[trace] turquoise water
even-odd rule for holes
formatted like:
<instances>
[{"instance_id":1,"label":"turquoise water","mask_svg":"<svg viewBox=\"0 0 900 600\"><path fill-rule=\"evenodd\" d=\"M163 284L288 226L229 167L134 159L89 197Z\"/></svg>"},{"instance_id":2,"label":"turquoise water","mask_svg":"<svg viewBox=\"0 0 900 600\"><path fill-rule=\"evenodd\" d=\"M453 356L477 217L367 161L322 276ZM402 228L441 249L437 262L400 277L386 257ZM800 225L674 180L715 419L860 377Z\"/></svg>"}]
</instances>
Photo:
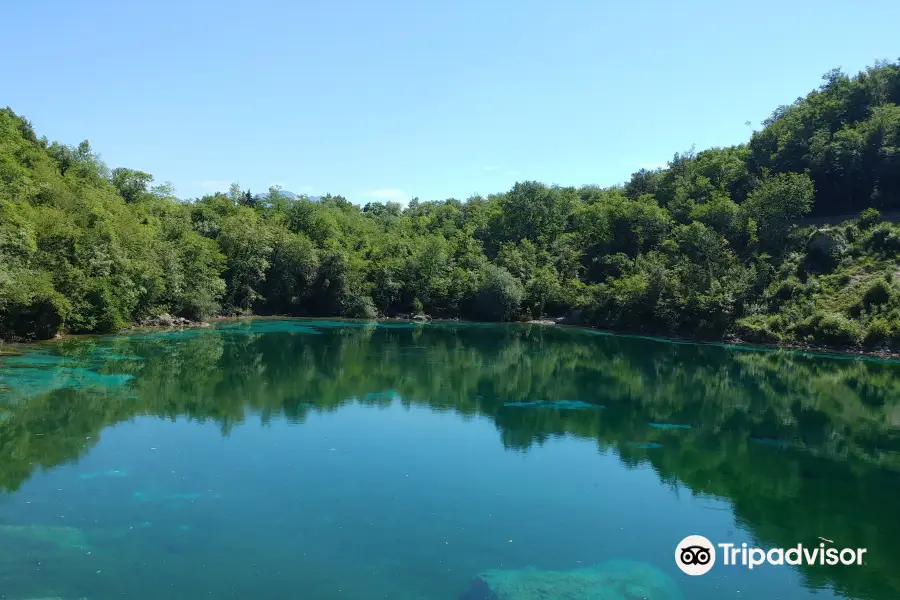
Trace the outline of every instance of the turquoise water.
<instances>
[{"instance_id":1,"label":"turquoise water","mask_svg":"<svg viewBox=\"0 0 900 600\"><path fill-rule=\"evenodd\" d=\"M900 494L900 364L599 335L585 330L524 325L365 323L332 321L254 320L201 329L86 338L24 347L22 356L0 356L0 599L303 599L479 600L479 584L490 585L498 598L673 599L895 599L900 597L900 525L895 506ZM717 566L701 578L684 575L673 561L676 544L689 534L768 548L829 544L868 549L864 566L770 566L753 569Z\"/></svg>"}]
</instances>

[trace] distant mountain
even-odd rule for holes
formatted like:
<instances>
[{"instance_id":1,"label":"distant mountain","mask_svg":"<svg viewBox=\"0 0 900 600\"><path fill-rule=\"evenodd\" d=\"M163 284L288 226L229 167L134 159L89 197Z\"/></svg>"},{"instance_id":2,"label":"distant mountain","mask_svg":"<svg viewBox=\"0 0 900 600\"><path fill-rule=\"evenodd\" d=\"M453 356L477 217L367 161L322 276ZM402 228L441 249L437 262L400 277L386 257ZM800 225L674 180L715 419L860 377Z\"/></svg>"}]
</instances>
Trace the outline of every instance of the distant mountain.
<instances>
[{"instance_id":1,"label":"distant mountain","mask_svg":"<svg viewBox=\"0 0 900 600\"><path fill-rule=\"evenodd\" d=\"M279 194L289 199L296 199L300 196L296 194L287 190L280 190ZM256 200L264 200L268 198L269 193L264 193L260 194L253 195Z\"/></svg>"}]
</instances>

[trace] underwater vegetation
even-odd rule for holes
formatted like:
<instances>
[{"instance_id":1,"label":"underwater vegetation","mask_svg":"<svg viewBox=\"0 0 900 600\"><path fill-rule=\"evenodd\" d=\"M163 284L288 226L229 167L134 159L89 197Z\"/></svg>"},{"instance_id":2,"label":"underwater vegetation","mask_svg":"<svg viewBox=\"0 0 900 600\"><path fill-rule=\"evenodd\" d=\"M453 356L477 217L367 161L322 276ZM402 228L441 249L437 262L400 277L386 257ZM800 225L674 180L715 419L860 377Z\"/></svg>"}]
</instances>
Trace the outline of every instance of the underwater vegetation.
<instances>
[{"instance_id":1,"label":"underwater vegetation","mask_svg":"<svg viewBox=\"0 0 900 600\"><path fill-rule=\"evenodd\" d=\"M399 393L395 390L387 390L380 392L371 392L364 395L364 400L392 400L399 397Z\"/></svg>"},{"instance_id":2,"label":"underwater vegetation","mask_svg":"<svg viewBox=\"0 0 900 600\"><path fill-rule=\"evenodd\" d=\"M504 402L504 406L508 407L529 408L548 408L560 410L572 410L595 409L604 408L600 405L596 405L577 400L559 400L555 401L545 400L539 400L535 401Z\"/></svg>"},{"instance_id":3,"label":"underwater vegetation","mask_svg":"<svg viewBox=\"0 0 900 600\"><path fill-rule=\"evenodd\" d=\"M44 394L67 388L92 391L104 391L127 384L135 376L128 374L102 373L100 369L109 355L97 355L91 360L79 360L63 356L36 352L21 355L0 357L0 404L11 403L36 395Z\"/></svg>"},{"instance_id":4,"label":"underwater vegetation","mask_svg":"<svg viewBox=\"0 0 900 600\"><path fill-rule=\"evenodd\" d=\"M128 476L128 471L126 470L110 469L110 470L85 473L79 475L79 479L87 480L99 478L124 478Z\"/></svg>"},{"instance_id":5,"label":"underwater vegetation","mask_svg":"<svg viewBox=\"0 0 900 600\"><path fill-rule=\"evenodd\" d=\"M62 548L81 550L90 550L90 546L82 530L77 528L64 526L32 525L0 525L0 547L20 547L24 544L37 542L49 544Z\"/></svg>"},{"instance_id":6,"label":"underwater vegetation","mask_svg":"<svg viewBox=\"0 0 900 600\"><path fill-rule=\"evenodd\" d=\"M780 450L805 450L804 446L790 441L770 438L757 438L750 438L752 442Z\"/></svg>"},{"instance_id":7,"label":"underwater vegetation","mask_svg":"<svg viewBox=\"0 0 900 600\"><path fill-rule=\"evenodd\" d=\"M133 498L138 501L143 502L177 501L192 502L203 499L221 499L221 494L208 492L195 492L159 494L150 492L143 492L139 491L133 493Z\"/></svg>"},{"instance_id":8,"label":"underwater vegetation","mask_svg":"<svg viewBox=\"0 0 900 600\"><path fill-rule=\"evenodd\" d=\"M622 560L604 562L592 566L563 571L542 570L533 568L503 570L499 569L485 571L476 577L469 588L458 600L682 600L683 596L674 581L660 570L647 563Z\"/></svg>"}]
</instances>

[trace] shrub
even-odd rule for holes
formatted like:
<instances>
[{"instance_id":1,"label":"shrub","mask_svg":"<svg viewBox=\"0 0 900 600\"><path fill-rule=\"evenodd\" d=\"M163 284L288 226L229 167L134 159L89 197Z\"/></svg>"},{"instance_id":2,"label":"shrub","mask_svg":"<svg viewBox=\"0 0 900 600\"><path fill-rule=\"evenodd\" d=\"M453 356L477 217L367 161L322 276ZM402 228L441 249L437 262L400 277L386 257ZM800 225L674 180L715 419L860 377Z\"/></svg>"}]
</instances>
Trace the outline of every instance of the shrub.
<instances>
[{"instance_id":1,"label":"shrub","mask_svg":"<svg viewBox=\"0 0 900 600\"><path fill-rule=\"evenodd\" d=\"M882 253L892 254L900 252L900 236L895 229L890 223L882 222L872 229L865 245L869 248Z\"/></svg>"},{"instance_id":2,"label":"shrub","mask_svg":"<svg viewBox=\"0 0 900 600\"><path fill-rule=\"evenodd\" d=\"M875 346L882 345L892 337L892 328L890 323L884 318L874 318L869 323L863 342L866 346Z\"/></svg>"},{"instance_id":3,"label":"shrub","mask_svg":"<svg viewBox=\"0 0 900 600\"><path fill-rule=\"evenodd\" d=\"M24 272L17 273L4 281L5 272L0 271L0 337L16 339L40 339L52 337L63 329L67 317L72 309L70 302L64 297L53 289L49 274Z\"/></svg>"},{"instance_id":4,"label":"shrub","mask_svg":"<svg viewBox=\"0 0 900 600\"><path fill-rule=\"evenodd\" d=\"M801 285L799 281L795 278L790 278L780 282L773 295L780 300L787 300L792 297Z\"/></svg>"},{"instance_id":5,"label":"shrub","mask_svg":"<svg viewBox=\"0 0 900 600\"><path fill-rule=\"evenodd\" d=\"M761 315L739 319L736 323L734 331L737 336L741 339L748 342L763 343L775 343L780 341L780 337L775 330L778 323L773 323L771 319Z\"/></svg>"},{"instance_id":6,"label":"shrub","mask_svg":"<svg viewBox=\"0 0 900 600\"><path fill-rule=\"evenodd\" d=\"M475 300L474 312L478 318L501 321L510 319L518 314L525 294L521 283L511 274L505 268L488 265L485 270L485 274L483 282Z\"/></svg>"},{"instance_id":7,"label":"shrub","mask_svg":"<svg viewBox=\"0 0 900 600\"><path fill-rule=\"evenodd\" d=\"M880 220L880 212L876 209L871 207L862 211L857 221L858 225L861 230L865 230L877 224Z\"/></svg>"},{"instance_id":8,"label":"shrub","mask_svg":"<svg viewBox=\"0 0 900 600\"><path fill-rule=\"evenodd\" d=\"M798 327L798 331L808 334L814 342L829 345L856 345L862 337L858 323L842 315L834 313L818 313Z\"/></svg>"},{"instance_id":9,"label":"shrub","mask_svg":"<svg viewBox=\"0 0 900 600\"><path fill-rule=\"evenodd\" d=\"M370 319L375 319L378 315L377 310L371 297L369 296L351 296L346 302L343 315L351 318Z\"/></svg>"}]
</instances>

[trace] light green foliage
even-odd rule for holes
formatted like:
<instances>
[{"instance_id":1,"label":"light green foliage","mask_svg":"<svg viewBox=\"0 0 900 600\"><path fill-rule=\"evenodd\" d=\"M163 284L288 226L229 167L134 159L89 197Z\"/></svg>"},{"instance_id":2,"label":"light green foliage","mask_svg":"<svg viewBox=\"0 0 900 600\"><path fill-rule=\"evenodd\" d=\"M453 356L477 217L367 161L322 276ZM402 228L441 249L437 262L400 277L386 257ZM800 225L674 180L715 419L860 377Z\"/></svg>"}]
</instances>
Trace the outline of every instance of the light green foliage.
<instances>
[{"instance_id":1,"label":"light green foliage","mask_svg":"<svg viewBox=\"0 0 900 600\"><path fill-rule=\"evenodd\" d=\"M165 185L148 191L152 176L128 169L108 170L85 142L74 148L37 140L29 125L7 109L0 112L0 337L50 337L58 332L114 331L157 311L201 317L219 312L218 300L222 290L218 247L192 230L186 207L165 196L171 192Z\"/></svg>"},{"instance_id":2,"label":"light green foliage","mask_svg":"<svg viewBox=\"0 0 900 600\"><path fill-rule=\"evenodd\" d=\"M758 225L761 246L767 251L772 252L781 251L792 222L808 213L811 208L814 194L813 184L807 173L782 173L772 177L764 179L757 188L750 193L745 205L747 211Z\"/></svg>"},{"instance_id":3,"label":"light green foliage","mask_svg":"<svg viewBox=\"0 0 900 600\"><path fill-rule=\"evenodd\" d=\"M874 208L870 207L862 211L857 221L858 227L862 230L868 229L878 223L881 218L880 212Z\"/></svg>"},{"instance_id":4,"label":"light green foliage","mask_svg":"<svg viewBox=\"0 0 900 600\"><path fill-rule=\"evenodd\" d=\"M151 196L147 186L152 182L153 178L150 174L126 168L117 168L112 171L111 182L125 201L130 203L139 202Z\"/></svg>"}]
</instances>

